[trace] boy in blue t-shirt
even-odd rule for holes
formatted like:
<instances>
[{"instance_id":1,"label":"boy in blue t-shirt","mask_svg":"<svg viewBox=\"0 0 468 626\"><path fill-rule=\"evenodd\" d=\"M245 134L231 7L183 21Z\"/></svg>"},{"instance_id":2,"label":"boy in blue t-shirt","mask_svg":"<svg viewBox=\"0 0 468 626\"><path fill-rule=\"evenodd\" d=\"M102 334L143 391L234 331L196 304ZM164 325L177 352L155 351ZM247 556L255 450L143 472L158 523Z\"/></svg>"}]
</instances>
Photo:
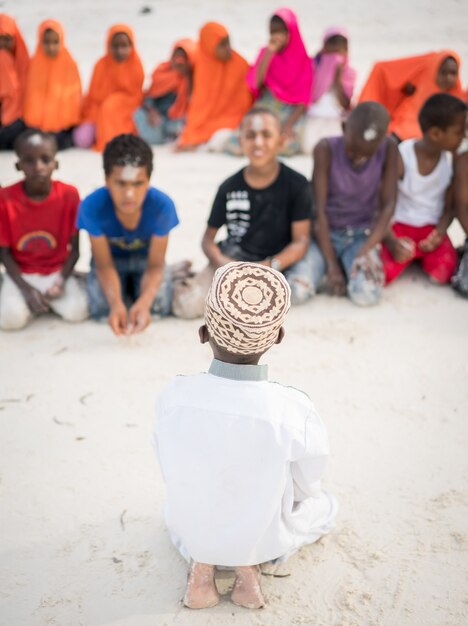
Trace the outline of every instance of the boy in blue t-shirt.
<instances>
[{"instance_id":1,"label":"boy in blue t-shirt","mask_svg":"<svg viewBox=\"0 0 468 626\"><path fill-rule=\"evenodd\" d=\"M169 278L165 276L165 256L169 232L179 223L174 203L167 195L150 185L150 178L153 166L153 155L151 149L141 138L128 134L122 134L111 140L105 147L103 158L106 186L98 189L83 200L79 209L78 226L90 234L92 254L91 268L87 281L90 315L96 319L108 315L111 328L116 335L139 333L148 326L151 320L151 313L169 314L171 304L171 286Z\"/></svg>"}]
</instances>

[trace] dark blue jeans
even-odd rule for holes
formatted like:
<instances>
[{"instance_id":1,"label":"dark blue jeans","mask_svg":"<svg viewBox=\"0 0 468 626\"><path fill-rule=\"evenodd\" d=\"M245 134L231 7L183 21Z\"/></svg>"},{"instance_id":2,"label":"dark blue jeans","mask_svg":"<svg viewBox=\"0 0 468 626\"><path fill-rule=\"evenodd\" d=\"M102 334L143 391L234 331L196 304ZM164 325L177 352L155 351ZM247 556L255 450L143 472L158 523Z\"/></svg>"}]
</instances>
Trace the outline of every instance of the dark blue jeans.
<instances>
[{"instance_id":1,"label":"dark blue jeans","mask_svg":"<svg viewBox=\"0 0 468 626\"><path fill-rule=\"evenodd\" d=\"M120 279L123 302L129 307L137 300L140 294L141 280L147 265L147 255L129 254L128 257L113 257L114 265ZM95 319L109 316L109 305L97 277L93 259L87 278L87 291L90 316ZM160 287L151 307L151 312L162 316L169 315L171 311L172 293L172 282L168 271L166 270Z\"/></svg>"}]
</instances>

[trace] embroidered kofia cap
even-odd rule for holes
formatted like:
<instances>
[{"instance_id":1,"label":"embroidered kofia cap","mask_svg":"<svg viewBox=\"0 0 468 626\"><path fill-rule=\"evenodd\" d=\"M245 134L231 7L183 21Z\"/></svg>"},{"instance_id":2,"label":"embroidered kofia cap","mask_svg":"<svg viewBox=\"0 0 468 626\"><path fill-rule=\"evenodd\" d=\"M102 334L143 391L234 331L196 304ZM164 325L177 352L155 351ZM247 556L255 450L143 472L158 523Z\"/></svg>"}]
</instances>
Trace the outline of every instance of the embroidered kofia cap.
<instances>
[{"instance_id":1,"label":"embroidered kofia cap","mask_svg":"<svg viewBox=\"0 0 468 626\"><path fill-rule=\"evenodd\" d=\"M289 285L281 273L269 267L247 262L233 262L220 267L215 274L205 304L205 322L211 337L218 346L232 353L245 355L262 353L274 344L290 306L291 293Z\"/></svg>"}]
</instances>

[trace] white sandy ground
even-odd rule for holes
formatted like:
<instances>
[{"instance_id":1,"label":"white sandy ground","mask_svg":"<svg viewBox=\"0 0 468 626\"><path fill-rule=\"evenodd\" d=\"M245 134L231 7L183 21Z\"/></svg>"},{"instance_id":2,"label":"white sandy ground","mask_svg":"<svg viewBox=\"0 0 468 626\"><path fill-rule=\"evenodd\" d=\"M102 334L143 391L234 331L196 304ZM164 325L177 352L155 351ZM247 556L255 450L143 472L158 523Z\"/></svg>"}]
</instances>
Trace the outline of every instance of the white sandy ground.
<instances>
[{"instance_id":1,"label":"white sandy ground","mask_svg":"<svg viewBox=\"0 0 468 626\"><path fill-rule=\"evenodd\" d=\"M328 427L333 451L324 485L338 496L341 508L334 533L292 558L290 578L264 578L268 607L255 613L233 606L225 597L217 608L195 613L180 606L187 567L170 544L162 516L163 488L150 445L154 400L161 387L175 374L206 370L210 360L208 349L197 344L198 323L169 319L155 323L144 335L116 340L105 325L89 322L74 327L47 316L20 333L0 333L0 539L1 543L0 626L251 626L463 626L468 623L468 425L468 303L456 297L449 288L435 288L416 270L388 289L379 307L361 311L345 300L321 296L288 315L286 341L267 356L272 378L305 389L314 400ZM70 45L86 78L102 48L103 30L115 20L133 23L148 72L165 55L175 37L193 34L206 18L222 20L231 27L234 43L250 60L263 40L264 24L275 3L262 1L212 2L146 2L155 12L139 17L140 2L81 2L8 0L0 8L17 16L31 48L38 20L50 16L64 19ZM431 1L379 3L333 1L324 3L294 2L312 51L324 26L336 23L348 24L354 39L352 57L363 78L373 59L452 45L467 59L467 3L451 1L437 6ZM241 166L234 158L205 154L173 155L168 148L157 149L154 183L175 197L182 223L171 237L169 260L190 256L202 266L199 241L217 184ZM101 184L100 158L96 154L73 150L60 155L60 179L77 184L83 196ZM13 154L0 154L0 182L4 185L16 180ZM288 162L308 176L311 166L309 157L298 157ZM221 586L225 593L233 582L231 574L223 572ZM462 240L458 226L452 230L457 244ZM86 249L79 266L87 267Z\"/></svg>"}]
</instances>

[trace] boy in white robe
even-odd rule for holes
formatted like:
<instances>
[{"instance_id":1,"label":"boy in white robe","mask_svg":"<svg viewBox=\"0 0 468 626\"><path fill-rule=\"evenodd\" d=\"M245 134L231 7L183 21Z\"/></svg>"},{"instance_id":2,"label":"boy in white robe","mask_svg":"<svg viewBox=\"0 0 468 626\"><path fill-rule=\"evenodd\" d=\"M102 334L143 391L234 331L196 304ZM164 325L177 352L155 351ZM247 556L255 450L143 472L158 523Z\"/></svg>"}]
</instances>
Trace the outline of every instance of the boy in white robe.
<instances>
[{"instance_id":1,"label":"boy in white robe","mask_svg":"<svg viewBox=\"0 0 468 626\"><path fill-rule=\"evenodd\" d=\"M314 542L332 528L337 508L335 498L321 489L320 481L329 452L326 431L308 396L299 390L268 381L267 366L258 364L261 357L270 347L281 342L284 336L283 322L290 305L290 289L283 275L268 267L253 263L235 262L221 267L216 272L205 306L205 324L199 330L200 342L210 344L214 358L208 373L175 377L158 399L154 437L161 470L166 486L166 521L174 544L191 564L184 604L191 608L204 608L216 605L220 598L215 583L215 565L235 568L236 579L231 596L233 603L249 608L261 608L265 603L260 584L259 564L278 559L284 560L303 545Z\"/></svg>"}]
</instances>

